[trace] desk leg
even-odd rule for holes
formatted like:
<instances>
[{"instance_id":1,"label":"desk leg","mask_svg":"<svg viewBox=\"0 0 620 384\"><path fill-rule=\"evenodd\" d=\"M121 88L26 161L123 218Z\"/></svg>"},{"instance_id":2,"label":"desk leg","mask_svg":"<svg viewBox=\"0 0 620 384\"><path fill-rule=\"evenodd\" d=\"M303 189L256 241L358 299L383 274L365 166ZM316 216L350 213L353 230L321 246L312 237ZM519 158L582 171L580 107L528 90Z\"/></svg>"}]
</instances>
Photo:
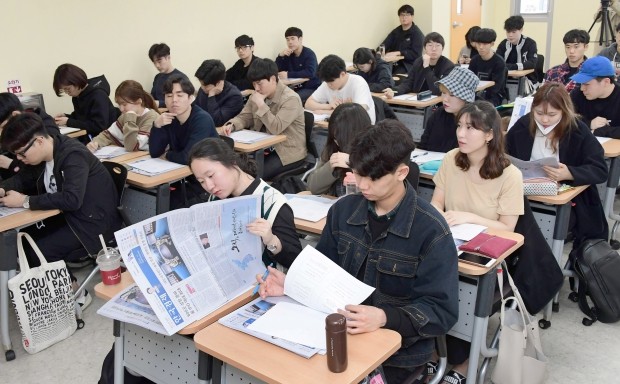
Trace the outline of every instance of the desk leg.
<instances>
[{"instance_id":1,"label":"desk leg","mask_svg":"<svg viewBox=\"0 0 620 384\"><path fill-rule=\"evenodd\" d=\"M169 182L164 184L157 187L156 208L156 214L166 213L170 211L170 186Z\"/></svg>"},{"instance_id":2,"label":"desk leg","mask_svg":"<svg viewBox=\"0 0 620 384\"><path fill-rule=\"evenodd\" d=\"M257 177L261 178L263 177L264 169L264 149L261 149L255 152L255 160L257 168Z\"/></svg>"},{"instance_id":3,"label":"desk leg","mask_svg":"<svg viewBox=\"0 0 620 384\"><path fill-rule=\"evenodd\" d=\"M212 360L212 379L211 384L225 384L226 380L226 379L222 377L222 368L223 362L217 358L213 357Z\"/></svg>"},{"instance_id":4,"label":"desk leg","mask_svg":"<svg viewBox=\"0 0 620 384\"><path fill-rule=\"evenodd\" d=\"M113 320L113 333L115 337L114 364L114 384L124 384L124 330L125 324L117 320Z\"/></svg>"},{"instance_id":5,"label":"desk leg","mask_svg":"<svg viewBox=\"0 0 620 384\"><path fill-rule=\"evenodd\" d=\"M620 162L618 157L610 158L610 165L608 178L607 183L607 192L605 196L604 206L605 216L612 220L616 220L620 219L620 216L613 215L613 206L615 198L616 188L618 187L620 179Z\"/></svg>"},{"instance_id":6,"label":"desk leg","mask_svg":"<svg viewBox=\"0 0 620 384\"><path fill-rule=\"evenodd\" d=\"M492 304L494 293L496 278L496 270L493 269L478 278L478 288L476 296L476 303L474 313L474 319L469 361L468 365L467 384L474 384L478 375L478 365L479 363L482 343L486 343L486 338L488 323L488 319L491 314Z\"/></svg>"},{"instance_id":7,"label":"desk leg","mask_svg":"<svg viewBox=\"0 0 620 384\"><path fill-rule=\"evenodd\" d=\"M5 352L6 361L10 361L15 359L15 354L12 348L9 332L9 309L10 305L8 286L9 279L14 276L17 266L17 252L16 248L17 234L17 230L8 230L0 234L0 339Z\"/></svg>"},{"instance_id":8,"label":"desk leg","mask_svg":"<svg viewBox=\"0 0 620 384\"><path fill-rule=\"evenodd\" d=\"M432 108L434 108L430 106L425 108L424 107L423 124L423 132L426 128L427 121L430 116L432 113Z\"/></svg>"},{"instance_id":9,"label":"desk leg","mask_svg":"<svg viewBox=\"0 0 620 384\"><path fill-rule=\"evenodd\" d=\"M198 350L198 384L207 384L212 379L213 375L213 357L204 352Z\"/></svg>"}]
</instances>

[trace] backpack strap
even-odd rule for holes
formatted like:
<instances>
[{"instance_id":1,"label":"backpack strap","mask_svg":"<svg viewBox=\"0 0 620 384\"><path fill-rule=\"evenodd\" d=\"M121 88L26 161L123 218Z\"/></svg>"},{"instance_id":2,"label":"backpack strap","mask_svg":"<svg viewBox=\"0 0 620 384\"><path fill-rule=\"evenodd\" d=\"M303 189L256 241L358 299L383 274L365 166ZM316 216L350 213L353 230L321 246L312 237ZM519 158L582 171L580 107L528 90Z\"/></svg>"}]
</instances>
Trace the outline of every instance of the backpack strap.
<instances>
[{"instance_id":1,"label":"backpack strap","mask_svg":"<svg viewBox=\"0 0 620 384\"><path fill-rule=\"evenodd\" d=\"M590 307L587 298L588 293L587 290L587 285L584 279L579 278L578 291L578 304L581 311L587 316L582 319L582 324L585 326L589 326L596 322L598 318L597 312L595 306Z\"/></svg>"}]
</instances>

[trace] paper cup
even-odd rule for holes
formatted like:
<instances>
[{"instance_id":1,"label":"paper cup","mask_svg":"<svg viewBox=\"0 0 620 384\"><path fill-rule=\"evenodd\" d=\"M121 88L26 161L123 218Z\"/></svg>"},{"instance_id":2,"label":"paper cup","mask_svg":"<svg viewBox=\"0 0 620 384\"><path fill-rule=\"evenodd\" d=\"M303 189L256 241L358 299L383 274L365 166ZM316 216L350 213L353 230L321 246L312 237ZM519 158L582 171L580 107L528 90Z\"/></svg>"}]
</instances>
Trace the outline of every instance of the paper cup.
<instances>
[{"instance_id":1,"label":"paper cup","mask_svg":"<svg viewBox=\"0 0 620 384\"><path fill-rule=\"evenodd\" d=\"M114 285L120 283L121 279L121 270L120 265L121 259L120 255L116 249L112 248L107 248L108 252L107 254L103 249L98 254L96 261L100 268L101 275L102 281L105 285Z\"/></svg>"}]
</instances>

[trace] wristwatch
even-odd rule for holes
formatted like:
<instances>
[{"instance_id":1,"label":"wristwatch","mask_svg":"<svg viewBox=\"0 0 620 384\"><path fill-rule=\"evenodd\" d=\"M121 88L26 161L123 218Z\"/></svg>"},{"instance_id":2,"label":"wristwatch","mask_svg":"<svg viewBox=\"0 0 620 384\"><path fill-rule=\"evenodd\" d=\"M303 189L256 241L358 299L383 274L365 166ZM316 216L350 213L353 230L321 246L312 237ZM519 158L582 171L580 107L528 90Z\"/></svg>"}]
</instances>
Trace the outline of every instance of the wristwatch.
<instances>
[{"instance_id":1,"label":"wristwatch","mask_svg":"<svg viewBox=\"0 0 620 384\"><path fill-rule=\"evenodd\" d=\"M30 196L26 195L24 199L23 206L23 208L28 209L30 208L30 204L29 203Z\"/></svg>"},{"instance_id":2,"label":"wristwatch","mask_svg":"<svg viewBox=\"0 0 620 384\"><path fill-rule=\"evenodd\" d=\"M272 253L274 253L277 249L277 244L273 243L275 244L270 244L266 245L267 250L271 252Z\"/></svg>"}]
</instances>

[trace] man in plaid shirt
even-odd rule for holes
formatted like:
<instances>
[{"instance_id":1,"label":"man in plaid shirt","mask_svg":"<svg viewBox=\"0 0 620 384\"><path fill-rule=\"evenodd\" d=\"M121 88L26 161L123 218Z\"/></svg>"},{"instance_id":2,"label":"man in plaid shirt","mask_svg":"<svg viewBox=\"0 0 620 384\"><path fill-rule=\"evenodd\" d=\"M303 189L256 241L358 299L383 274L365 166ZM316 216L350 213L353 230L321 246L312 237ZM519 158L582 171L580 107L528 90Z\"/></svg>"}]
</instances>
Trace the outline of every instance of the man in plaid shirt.
<instances>
[{"instance_id":1,"label":"man in plaid shirt","mask_svg":"<svg viewBox=\"0 0 620 384\"><path fill-rule=\"evenodd\" d=\"M567 59L564 63L551 68L547 71L544 80L549 81L562 82L565 86L566 90L570 93L577 85L570 77L579 72L582 64L587 58L584 53L588 48L588 44L590 39L589 34L584 30L574 29L567 32L564 36L563 40Z\"/></svg>"}]
</instances>

